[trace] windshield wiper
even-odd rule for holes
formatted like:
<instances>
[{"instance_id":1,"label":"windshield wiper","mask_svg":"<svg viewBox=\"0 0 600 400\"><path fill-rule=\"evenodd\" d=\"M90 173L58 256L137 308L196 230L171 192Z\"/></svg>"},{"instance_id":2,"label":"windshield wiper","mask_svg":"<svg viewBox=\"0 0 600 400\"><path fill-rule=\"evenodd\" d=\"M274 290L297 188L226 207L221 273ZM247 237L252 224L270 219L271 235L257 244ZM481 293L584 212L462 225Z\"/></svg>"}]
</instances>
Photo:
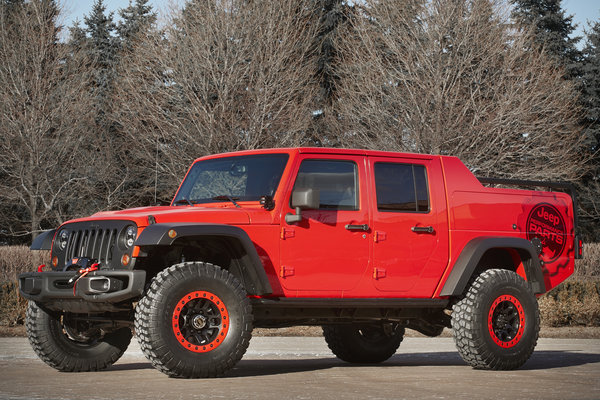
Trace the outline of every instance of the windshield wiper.
<instances>
[{"instance_id":1,"label":"windshield wiper","mask_svg":"<svg viewBox=\"0 0 600 400\"><path fill-rule=\"evenodd\" d=\"M176 205L183 204L187 204L193 207L194 203L188 199L184 197L180 199L175 201L174 204Z\"/></svg>"},{"instance_id":2,"label":"windshield wiper","mask_svg":"<svg viewBox=\"0 0 600 400\"><path fill-rule=\"evenodd\" d=\"M223 201L227 200L234 204L236 207L237 208L241 208L241 206L235 201L240 199L238 198L240 197L233 197L226 195L220 195L212 198L212 200Z\"/></svg>"}]
</instances>

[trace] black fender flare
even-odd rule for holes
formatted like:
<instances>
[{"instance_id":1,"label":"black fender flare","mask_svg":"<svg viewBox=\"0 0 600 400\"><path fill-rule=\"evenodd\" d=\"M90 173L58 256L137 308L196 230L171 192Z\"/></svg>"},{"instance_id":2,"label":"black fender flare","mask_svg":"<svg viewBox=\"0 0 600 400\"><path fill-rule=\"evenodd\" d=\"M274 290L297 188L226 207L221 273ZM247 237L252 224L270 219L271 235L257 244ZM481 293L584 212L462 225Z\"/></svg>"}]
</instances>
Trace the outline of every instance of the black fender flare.
<instances>
[{"instance_id":1,"label":"black fender flare","mask_svg":"<svg viewBox=\"0 0 600 400\"><path fill-rule=\"evenodd\" d=\"M39 234L33 241L30 247L30 250L51 250L52 242L56 230L48 230Z\"/></svg>"},{"instance_id":2,"label":"black fender flare","mask_svg":"<svg viewBox=\"0 0 600 400\"><path fill-rule=\"evenodd\" d=\"M243 270L246 286L246 291L251 295L266 295L272 293L272 289L263 265L255 247L247 233L241 228L234 226L222 224L204 223L157 223L148 226L143 230L133 245L142 247L147 246L170 246L177 240L188 237L200 237L213 236L231 238L237 241L241 246L244 252L240 260L244 266Z\"/></svg>"},{"instance_id":3,"label":"black fender flare","mask_svg":"<svg viewBox=\"0 0 600 400\"><path fill-rule=\"evenodd\" d=\"M488 250L495 249L512 249L517 251L523 263L527 280L535 294L545 293L546 289L541 264L534 247L532 243L526 239L511 237L480 237L471 240L463 249L452 269L440 293L440 296L456 296L463 293L469 281L483 256Z\"/></svg>"}]
</instances>

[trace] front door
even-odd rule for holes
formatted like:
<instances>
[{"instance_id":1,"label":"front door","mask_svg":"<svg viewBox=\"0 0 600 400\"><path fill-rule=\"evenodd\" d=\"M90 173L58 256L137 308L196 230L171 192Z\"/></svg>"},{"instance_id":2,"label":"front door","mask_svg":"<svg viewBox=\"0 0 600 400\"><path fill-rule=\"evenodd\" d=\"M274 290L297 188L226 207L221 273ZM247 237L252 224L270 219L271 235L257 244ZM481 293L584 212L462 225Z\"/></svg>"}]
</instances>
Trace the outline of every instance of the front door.
<instances>
[{"instance_id":1,"label":"front door","mask_svg":"<svg viewBox=\"0 0 600 400\"><path fill-rule=\"evenodd\" d=\"M365 158L359 156L303 155L296 167L296 179L293 185L294 189L312 189L319 192L320 205L318 209L301 211L302 221L295 223L286 223L284 216L288 213L296 214L288 199L282 213L280 279L285 289L295 291L295 295L302 297L319 296L341 297L343 293L355 287L368 268L369 242L369 223L368 200L366 195Z\"/></svg>"}]
</instances>

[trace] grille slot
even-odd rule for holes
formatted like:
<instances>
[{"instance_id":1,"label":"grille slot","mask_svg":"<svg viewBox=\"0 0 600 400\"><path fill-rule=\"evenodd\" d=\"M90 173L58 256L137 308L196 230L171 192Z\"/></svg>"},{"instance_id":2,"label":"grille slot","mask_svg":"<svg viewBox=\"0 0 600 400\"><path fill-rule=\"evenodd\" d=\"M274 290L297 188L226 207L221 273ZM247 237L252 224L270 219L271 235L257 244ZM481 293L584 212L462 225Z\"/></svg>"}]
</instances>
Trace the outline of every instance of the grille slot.
<instances>
[{"instance_id":1,"label":"grille slot","mask_svg":"<svg viewBox=\"0 0 600 400\"><path fill-rule=\"evenodd\" d=\"M102 264L109 264L113 258L113 250L116 244L117 236L117 229L111 228L105 229L84 229L73 231L70 236L66 251L66 260L84 257L96 260Z\"/></svg>"}]
</instances>

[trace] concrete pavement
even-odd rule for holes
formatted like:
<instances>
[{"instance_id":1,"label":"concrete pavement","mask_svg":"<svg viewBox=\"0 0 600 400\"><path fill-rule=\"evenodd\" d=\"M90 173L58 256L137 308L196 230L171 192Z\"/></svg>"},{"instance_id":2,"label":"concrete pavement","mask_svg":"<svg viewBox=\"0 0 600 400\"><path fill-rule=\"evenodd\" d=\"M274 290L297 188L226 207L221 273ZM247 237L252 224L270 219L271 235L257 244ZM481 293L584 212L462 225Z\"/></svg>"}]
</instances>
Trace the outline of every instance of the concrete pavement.
<instances>
[{"instance_id":1,"label":"concrete pavement","mask_svg":"<svg viewBox=\"0 0 600 400\"><path fill-rule=\"evenodd\" d=\"M94 373L60 373L47 366L37 358L25 338L0 338L0 399L170 399L364 399L600 399L600 339L540 339L532 357L520 370L499 372L473 370L464 363L456 351L451 338L405 338L396 355L386 362L378 365L352 365L338 360L328 349L323 338L307 337L254 337L246 356L226 378L195 380L172 379L155 370L143 355L135 339L121 360L108 370Z\"/></svg>"}]
</instances>

